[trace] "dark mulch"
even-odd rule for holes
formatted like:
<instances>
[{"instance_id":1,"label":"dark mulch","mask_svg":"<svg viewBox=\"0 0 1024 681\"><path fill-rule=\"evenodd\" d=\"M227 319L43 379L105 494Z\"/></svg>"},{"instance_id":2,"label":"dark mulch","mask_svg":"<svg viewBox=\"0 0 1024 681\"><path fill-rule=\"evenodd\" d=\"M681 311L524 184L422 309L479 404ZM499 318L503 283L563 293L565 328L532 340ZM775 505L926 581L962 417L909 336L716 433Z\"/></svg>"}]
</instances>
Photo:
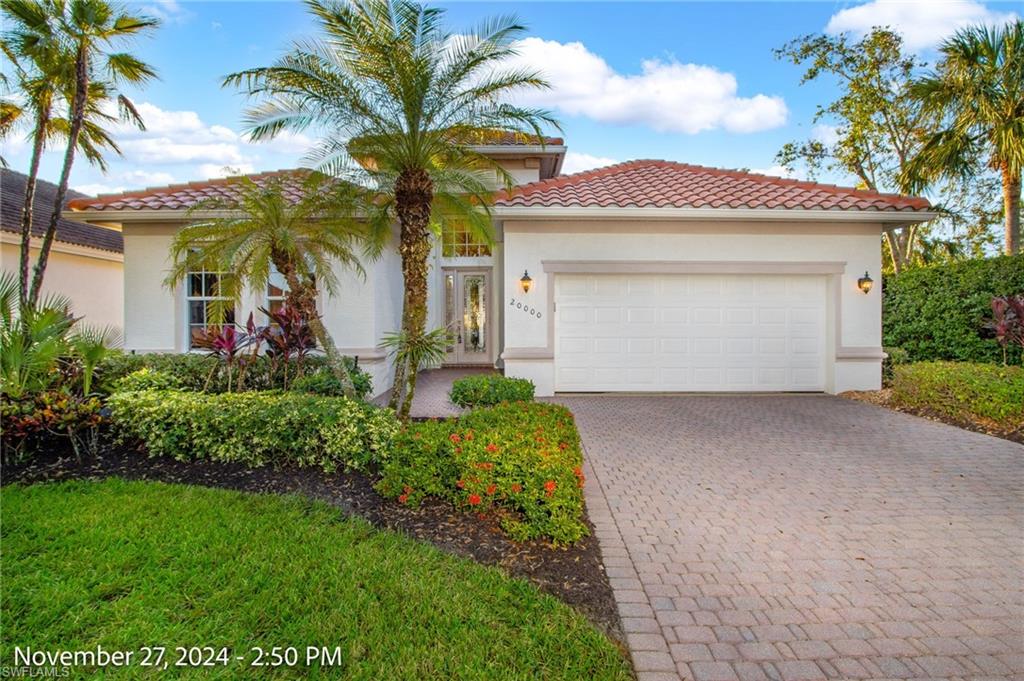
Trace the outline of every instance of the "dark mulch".
<instances>
[{"instance_id":1,"label":"dark mulch","mask_svg":"<svg viewBox=\"0 0 1024 681\"><path fill-rule=\"evenodd\" d=\"M360 473L326 474L315 468L249 468L242 465L204 461L186 462L153 457L122 447L107 447L96 457L79 462L68 452L46 451L23 463L4 466L2 484L31 483L69 479L97 479L111 477L198 485L260 493L296 493L322 500L374 524L428 542L449 553L503 568L508 574L524 578L583 612L593 623L620 642L623 638L612 591L605 575L596 538L589 536L571 548L557 548L538 541L518 543L506 538L493 518L462 512L441 501L428 499L418 508L411 508L381 496L374 490L372 478Z\"/></svg>"}]
</instances>

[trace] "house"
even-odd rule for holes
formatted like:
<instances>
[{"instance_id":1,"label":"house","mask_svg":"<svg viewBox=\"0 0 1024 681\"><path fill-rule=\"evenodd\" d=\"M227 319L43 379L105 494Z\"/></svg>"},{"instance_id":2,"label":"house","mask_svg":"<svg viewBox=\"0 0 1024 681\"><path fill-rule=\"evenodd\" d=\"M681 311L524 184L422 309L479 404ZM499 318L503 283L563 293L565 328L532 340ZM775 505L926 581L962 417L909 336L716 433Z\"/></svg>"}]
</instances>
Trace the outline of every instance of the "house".
<instances>
[{"instance_id":1,"label":"house","mask_svg":"<svg viewBox=\"0 0 1024 681\"><path fill-rule=\"evenodd\" d=\"M444 234L433 252L428 327L449 326L455 333L447 363L504 367L506 374L533 379L539 395L576 391L836 391L879 388L881 359L881 287L864 291L866 279L881 279L881 231L933 218L927 200L663 161L638 160L571 175L559 175L566 148L561 139L548 139L544 145L516 144L509 140L479 148L497 159L521 184L512 192L499 192L493 211L496 241L492 248L461 233ZM120 224L124 236L126 348L141 351L188 351L191 327L201 328L212 273L196 273L189 287L169 292L162 284L171 237L187 219L186 210L200 198L231 193L231 180L214 180L71 202L76 220ZM390 363L377 342L399 326L402 281L397 251L393 249L368 268L365 280L343 272L344 295L320 301L325 322L343 352L353 354L374 377L375 393L389 388ZM238 319L274 299L274 287L243 300Z\"/></svg>"},{"instance_id":2,"label":"house","mask_svg":"<svg viewBox=\"0 0 1024 681\"><path fill-rule=\"evenodd\" d=\"M63 295L71 301L73 314L91 325L123 328L124 287L123 282L123 242L120 232L101 223L88 224L64 216L58 223L45 274L42 291L44 295L54 293ZM20 263L21 220L27 176L5 168L0 170L0 258L3 272L18 272ZM38 257L39 247L48 225L57 186L49 182L37 180L33 209L32 234L30 252L32 266ZM84 200L90 197L68 189L68 200Z\"/></svg>"}]
</instances>

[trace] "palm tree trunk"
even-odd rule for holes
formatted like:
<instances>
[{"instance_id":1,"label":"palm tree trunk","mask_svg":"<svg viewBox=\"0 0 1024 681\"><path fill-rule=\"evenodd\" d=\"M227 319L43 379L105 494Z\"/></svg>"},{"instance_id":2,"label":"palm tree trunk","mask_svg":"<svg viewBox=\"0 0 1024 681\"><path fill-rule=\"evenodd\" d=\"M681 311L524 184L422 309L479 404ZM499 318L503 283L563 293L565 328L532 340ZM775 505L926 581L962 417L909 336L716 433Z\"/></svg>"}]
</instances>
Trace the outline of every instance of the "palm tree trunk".
<instances>
[{"instance_id":1,"label":"palm tree trunk","mask_svg":"<svg viewBox=\"0 0 1024 681\"><path fill-rule=\"evenodd\" d=\"M316 294L315 287L301 281L292 264L283 258L276 258L273 263L288 283L289 290L286 295L286 304L299 310L327 358L332 371L341 383L345 396L353 399L357 399L354 383L342 356L338 352L331 336L324 325L316 308Z\"/></svg>"},{"instance_id":2,"label":"palm tree trunk","mask_svg":"<svg viewBox=\"0 0 1024 681\"><path fill-rule=\"evenodd\" d=\"M76 87L73 100L67 146L58 188L54 198L53 209L41 246L37 262L35 266L32 284L28 300L30 305L35 305L39 297L50 251L62 210L67 191L71 170L74 162L75 152L84 121L86 100L88 95L89 78L87 45L83 42L79 47L76 60Z\"/></svg>"},{"instance_id":3,"label":"palm tree trunk","mask_svg":"<svg viewBox=\"0 0 1024 681\"><path fill-rule=\"evenodd\" d=\"M49 126L50 110L48 103L39 105L37 110L36 123L33 134L33 146L29 170L26 183L20 230L20 252L19 275L20 286L19 293L19 304L23 310L28 303L30 260L31 228L33 219L34 198L39 167L47 130Z\"/></svg>"},{"instance_id":4,"label":"palm tree trunk","mask_svg":"<svg viewBox=\"0 0 1024 681\"><path fill-rule=\"evenodd\" d=\"M1003 191L1005 238L1005 254L1012 255L1020 252L1021 176L1018 172L1015 177L1010 168L1009 163L1004 161L1001 165Z\"/></svg>"},{"instance_id":5,"label":"palm tree trunk","mask_svg":"<svg viewBox=\"0 0 1024 681\"><path fill-rule=\"evenodd\" d=\"M898 274L903 270L904 264L900 241L897 235L894 228L886 228L884 233L889 249L894 272Z\"/></svg>"},{"instance_id":6,"label":"palm tree trunk","mask_svg":"<svg viewBox=\"0 0 1024 681\"><path fill-rule=\"evenodd\" d=\"M400 172L396 185L396 210L400 225L400 249L404 286L402 327L407 339L419 338L425 333L427 310L427 288L431 242L429 227L433 197L433 184L428 174L423 168ZM403 420L407 420L417 381L418 366L400 367L396 368L396 379L392 391L392 404L396 405L399 417Z\"/></svg>"}]
</instances>

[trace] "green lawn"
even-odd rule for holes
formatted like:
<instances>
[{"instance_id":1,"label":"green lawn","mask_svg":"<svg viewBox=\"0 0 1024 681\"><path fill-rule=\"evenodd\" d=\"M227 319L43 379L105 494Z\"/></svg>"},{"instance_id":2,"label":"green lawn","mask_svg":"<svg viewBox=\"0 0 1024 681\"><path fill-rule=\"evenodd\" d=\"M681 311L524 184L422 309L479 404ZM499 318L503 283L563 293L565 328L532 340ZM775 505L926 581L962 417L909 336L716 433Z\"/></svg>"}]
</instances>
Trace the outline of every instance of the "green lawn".
<instances>
[{"instance_id":1,"label":"green lawn","mask_svg":"<svg viewBox=\"0 0 1024 681\"><path fill-rule=\"evenodd\" d=\"M107 675L124 677L189 675L231 678L253 675L251 646L298 648L297 665L255 670L257 674L296 678L419 679L629 679L629 666L616 647L576 612L527 583L352 519L325 505L300 498L268 496L163 484L111 480L2 488L2 572L0 666L13 665L14 645L45 650L135 650L145 646L165 646L168 671L138 667L142 654L136 651L131 668L107 669ZM229 647L230 663L210 669L174 668L177 646ZM341 664L312 670L305 666L306 646L340 648ZM76 667L73 676L90 676L93 669Z\"/></svg>"}]
</instances>

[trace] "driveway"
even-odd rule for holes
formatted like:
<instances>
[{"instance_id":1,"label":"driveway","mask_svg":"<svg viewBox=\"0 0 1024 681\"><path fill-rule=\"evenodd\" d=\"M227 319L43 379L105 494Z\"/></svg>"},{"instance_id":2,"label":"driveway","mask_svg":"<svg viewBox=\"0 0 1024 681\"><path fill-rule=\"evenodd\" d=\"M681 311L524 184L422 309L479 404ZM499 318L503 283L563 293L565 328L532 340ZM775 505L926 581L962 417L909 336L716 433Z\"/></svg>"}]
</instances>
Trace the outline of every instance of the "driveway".
<instances>
[{"instance_id":1,"label":"driveway","mask_svg":"<svg viewBox=\"0 0 1024 681\"><path fill-rule=\"evenodd\" d=\"M594 521L636 669L641 679L1006 678L1024 679L1024 446L864 404L828 396L564 396L557 399L575 412L588 459L587 503Z\"/></svg>"}]
</instances>

